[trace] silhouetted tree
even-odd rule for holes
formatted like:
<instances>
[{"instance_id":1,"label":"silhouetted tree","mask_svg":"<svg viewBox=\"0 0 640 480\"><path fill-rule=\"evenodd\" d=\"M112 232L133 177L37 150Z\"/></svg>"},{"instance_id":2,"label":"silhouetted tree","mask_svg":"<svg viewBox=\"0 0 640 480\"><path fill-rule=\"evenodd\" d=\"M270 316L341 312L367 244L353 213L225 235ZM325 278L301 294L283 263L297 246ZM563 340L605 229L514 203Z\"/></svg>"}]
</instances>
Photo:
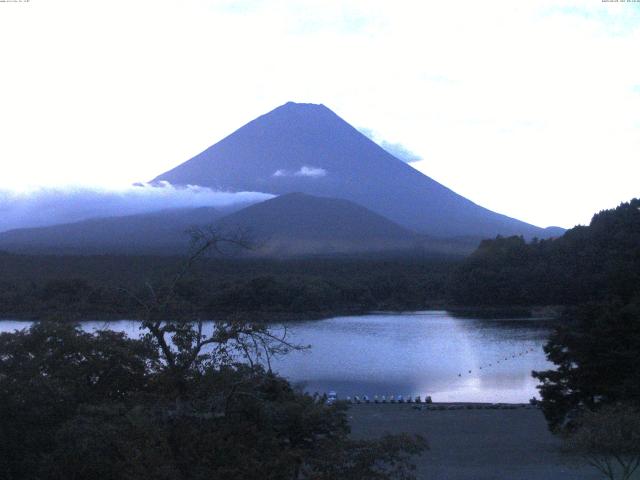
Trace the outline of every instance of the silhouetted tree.
<instances>
[{"instance_id":1,"label":"silhouetted tree","mask_svg":"<svg viewBox=\"0 0 640 480\"><path fill-rule=\"evenodd\" d=\"M640 301L636 300L628 304L617 301L600 304L587 304L565 314L544 348L548 359L556 365L555 369L532 374L542 382L539 388L542 396L541 406L552 430L570 428L583 409L596 410L602 406L623 402L640 407L640 369L637 362L640 357Z\"/></svg>"}]
</instances>

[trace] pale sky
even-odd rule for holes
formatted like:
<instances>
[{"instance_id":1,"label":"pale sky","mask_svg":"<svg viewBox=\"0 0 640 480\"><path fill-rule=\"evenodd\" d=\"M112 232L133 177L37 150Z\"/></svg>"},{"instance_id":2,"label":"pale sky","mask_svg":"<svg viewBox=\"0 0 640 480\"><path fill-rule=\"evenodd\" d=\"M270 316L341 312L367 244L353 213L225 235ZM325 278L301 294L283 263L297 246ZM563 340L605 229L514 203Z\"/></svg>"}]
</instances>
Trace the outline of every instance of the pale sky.
<instances>
[{"instance_id":1,"label":"pale sky","mask_svg":"<svg viewBox=\"0 0 640 480\"><path fill-rule=\"evenodd\" d=\"M23 3L0 2L0 190L71 185L110 187L145 181L193 156L257 116L289 101L323 103L357 128L367 129L378 141L399 144L422 159L412 166L484 207L542 226L587 223L593 213L640 195L640 2L518 0L458 1L336 0L292 1L31 0Z\"/></svg>"}]
</instances>

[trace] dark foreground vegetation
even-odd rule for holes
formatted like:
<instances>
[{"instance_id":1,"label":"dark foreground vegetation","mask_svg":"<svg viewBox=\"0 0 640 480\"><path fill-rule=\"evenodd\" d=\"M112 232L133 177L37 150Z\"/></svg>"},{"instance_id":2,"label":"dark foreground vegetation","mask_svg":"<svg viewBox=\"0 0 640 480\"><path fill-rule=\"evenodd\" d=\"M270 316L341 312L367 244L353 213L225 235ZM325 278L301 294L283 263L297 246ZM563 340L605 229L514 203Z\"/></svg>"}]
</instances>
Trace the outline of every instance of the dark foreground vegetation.
<instances>
[{"instance_id":1,"label":"dark foreground vegetation","mask_svg":"<svg viewBox=\"0 0 640 480\"><path fill-rule=\"evenodd\" d=\"M157 288L150 284L144 297L125 291L137 304L137 316L142 319L143 338L131 339L122 334L108 331L88 333L68 322L39 322L26 331L0 334L0 478L13 480L30 479L293 479L414 479L410 457L427 447L423 438L405 435L387 436L375 441L351 440L343 405L330 405L294 390L289 384L265 368L265 359L302 347L290 344L285 337L275 337L265 325L238 320L217 322L210 332L186 310L178 321L164 321L166 310L176 303L176 296L193 263L207 247L197 250L167 285Z\"/></svg>"},{"instance_id":2,"label":"dark foreground vegetation","mask_svg":"<svg viewBox=\"0 0 640 480\"><path fill-rule=\"evenodd\" d=\"M269 332L235 324L220 325L212 338L223 341L212 352L199 349L204 340L193 325L149 334L144 340L127 339L123 334L106 331L89 334L68 323L44 322L16 334L0 334L0 478L7 479L262 479L360 479L413 478L408 458L425 447L423 439L407 436L386 436L377 441L353 441L348 438L349 429L342 405L327 406L293 390L287 382L256 364L235 364L227 358L232 340L266 339ZM164 338L171 336L176 346L168 348Z\"/></svg>"},{"instance_id":3,"label":"dark foreground vegetation","mask_svg":"<svg viewBox=\"0 0 640 480\"><path fill-rule=\"evenodd\" d=\"M633 300L627 303L616 300L601 302L591 302L566 311L551 336L545 348L548 359L556 365L556 369L542 372L534 372L534 376L541 380L542 407L551 428L557 431L572 430L582 411L597 409L605 405L630 404L640 408L640 369L637 362L640 357L640 295Z\"/></svg>"}]
</instances>

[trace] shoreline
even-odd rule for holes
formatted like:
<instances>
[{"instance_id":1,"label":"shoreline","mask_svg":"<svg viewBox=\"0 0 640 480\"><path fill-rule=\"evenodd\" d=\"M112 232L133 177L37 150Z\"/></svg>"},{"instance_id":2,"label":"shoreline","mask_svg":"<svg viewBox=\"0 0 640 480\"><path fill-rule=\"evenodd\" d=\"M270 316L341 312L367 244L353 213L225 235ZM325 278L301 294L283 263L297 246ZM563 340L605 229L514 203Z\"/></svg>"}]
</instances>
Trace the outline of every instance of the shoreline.
<instances>
[{"instance_id":1,"label":"shoreline","mask_svg":"<svg viewBox=\"0 0 640 480\"><path fill-rule=\"evenodd\" d=\"M335 310L296 312L265 312L249 311L227 312L215 314L215 318L208 318L203 321L222 321L237 318L264 323L288 322L322 320L345 316L418 314L423 312L442 311L459 318L473 318L483 320L553 320L559 318L563 306L497 307L470 307L439 304L430 304L422 307L403 309L374 310L355 307ZM58 311L52 312L27 313L23 312L0 312L0 322L5 321L61 321L78 323L88 321L141 321L132 311L130 316L122 312L71 312ZM204 319L210 315L205 312L201 312L196 315Z\"/></svg>"},{"instance_id":2,"label":"shoreline","mask_svg":"<svg viewBox=\"0 0 640 480\"><path fill-rule=\"evenodd\" d=\"M427 403L423 401L419 403L415 402L368 402L352 403L341 400L339 401L347 404L349 408L353 407L357 408L361 407L365 408L378 406L382 407L389 406L403 406L417 410L439 411L448 410L463 410L484 409L488 410L505 409L536 409L540 409L539 405L535 405L530 403L520 402L467 402L463 401L457 402L435 402Z\"/></svg>"}]
</instances>

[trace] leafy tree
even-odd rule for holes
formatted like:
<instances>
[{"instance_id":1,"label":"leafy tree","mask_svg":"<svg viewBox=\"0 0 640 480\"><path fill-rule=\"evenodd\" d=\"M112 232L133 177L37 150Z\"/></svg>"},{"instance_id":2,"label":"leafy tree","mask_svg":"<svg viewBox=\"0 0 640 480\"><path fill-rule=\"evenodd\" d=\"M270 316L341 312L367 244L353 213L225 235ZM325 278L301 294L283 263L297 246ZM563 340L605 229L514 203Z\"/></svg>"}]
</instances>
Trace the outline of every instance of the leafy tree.
<instances>
[{"instance_id":1,"label":"leafy tree","mask_svg":"<svg viewBox=\"0 0 640 480\"><path fill-rule=\"evenodd\" d=\"M0 433L0 471L8 478L39 478L37 473L43 457L54 447L54 438L59 426L72 419L81 405L109 402L126 402L148 387L148 363L155 361L156 353L142 342L128 339L121 333L104 331L93 334L82 332L76 325L51 323L37 323L29 329L11 334L5 333L0 335Z\"/></svg>"},{"instance_id":2,"label":"leafy tree","mask_svg":"<svg viewBox=\"0 0 640 480\"><path fill-rule=\"evenodd\" d=\"M628 304L617 301L582 306L566 314L551 336L545 348L548 359L556 365L556 369L533 373L541 382L540 390L542 398L541 405L550 427L555 431L571 427L583 409L597 410L600 406L622 402L640 406L640 370L637 364L640 353L640 303L639 299Z\"/></svg>"}]
</instances>

